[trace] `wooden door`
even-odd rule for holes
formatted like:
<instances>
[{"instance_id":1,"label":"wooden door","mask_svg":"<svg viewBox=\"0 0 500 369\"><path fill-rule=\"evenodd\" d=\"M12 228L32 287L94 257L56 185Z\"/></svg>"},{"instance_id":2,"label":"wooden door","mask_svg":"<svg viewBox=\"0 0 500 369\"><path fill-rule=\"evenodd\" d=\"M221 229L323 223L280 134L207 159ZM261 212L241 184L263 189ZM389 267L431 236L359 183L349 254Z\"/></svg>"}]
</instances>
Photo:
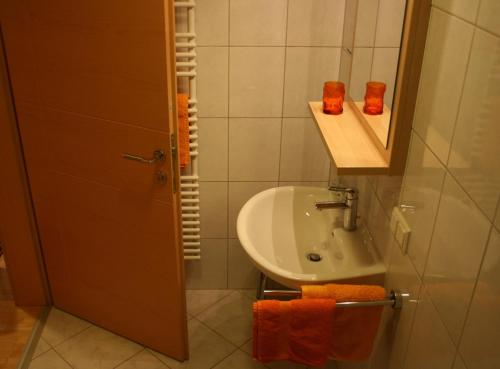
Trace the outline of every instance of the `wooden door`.
<instances>
[{"instance_id":1,"label":"wooden door","mask_svg":"<svg viewBox=\"0 0 500 369\"><path fill-rule=\"evenodd\" d=\"M172 5L168 0L137 1L133 0L7 0L2 5L1 22L18 123L52 297L55 306L182 361L187 357L186 316L182 251L180 242L179 199L173 187L178 170L171 163L171 134L175 129L175 94ZM147 163L124 159L123 154L127 153L151 159L155 150L163 150L166 160ZM158 179L161 172L167 180Z\"/></svg>"}]
</instances>

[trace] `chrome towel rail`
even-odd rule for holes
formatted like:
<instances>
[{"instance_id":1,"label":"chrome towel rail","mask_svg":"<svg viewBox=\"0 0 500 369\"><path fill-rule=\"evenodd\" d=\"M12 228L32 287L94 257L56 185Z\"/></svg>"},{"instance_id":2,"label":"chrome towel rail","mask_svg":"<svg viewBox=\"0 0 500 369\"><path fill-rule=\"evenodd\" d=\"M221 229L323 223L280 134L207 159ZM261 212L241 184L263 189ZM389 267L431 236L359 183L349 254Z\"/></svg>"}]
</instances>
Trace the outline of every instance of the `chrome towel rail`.
<instances>
[{"instance_id":1,"label":"chrome towel rail","mask_svg":"<svg viewBox=\"0 0 500 369\"><path fill-rule=\"evenodd\" d=\"M395 309L400 309L403 307L404 301L410 297L409 293L398 291L400 290L391 290L388 296L384 300L364 301L348 301L336 302L336 308L357 307L384 306L390 306ZM300 298L302 295L301 291L295 290L263 290L263 297L268 298L285 297Z\"/></svg>"}]
</instances>

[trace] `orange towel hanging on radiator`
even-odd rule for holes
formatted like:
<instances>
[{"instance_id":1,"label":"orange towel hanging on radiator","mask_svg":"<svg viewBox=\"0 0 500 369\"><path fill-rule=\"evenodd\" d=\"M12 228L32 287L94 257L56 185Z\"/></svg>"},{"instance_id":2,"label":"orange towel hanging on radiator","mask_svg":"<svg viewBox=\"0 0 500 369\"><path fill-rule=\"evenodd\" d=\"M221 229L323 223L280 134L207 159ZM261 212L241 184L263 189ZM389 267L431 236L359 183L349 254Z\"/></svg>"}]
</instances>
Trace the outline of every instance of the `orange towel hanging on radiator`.
<instances>
[{"instance_id":1,"label":"orange towel hanging on radiator","mask_svg":"<svg viewBox=\"0 0 500 369\"><path fill-rule=\"evenodd\" d=\"M179 154L180 166L181 168L185 168L189 165L190 159L189 134L188 107L188 96L185 94L177 94L178 127Z\"/></svg>"},{"instance_id":2,"label":"orange towel hanging on radiator","mask_svg":"<svg viewBox=\"0 0 500 369\"><path fill-rule=\"evenodd\" d=\"M368 359L371 353L379 325L383 308L381 305L380 307L360 307L338 308L335 313L332 330L333 337L330 349L330 357L337 360L352 361L363 361ZM369 301L384 300L386 296L384 288L379 286L327 284L323 286L319 285L302 286L302 298L314 301L314 299L332 299L338 302L347 301Z\"/></svg>"},{"instance_id":3,"label":"orange towel hanging on radiator","mask_svg":"<svg viewBox=\"0 0 500 369\"><path fill-rule=\"evenodd\" d=\"M279 360L288 360L298 363L314 366L324 366L328 358L332 337L332 322L334 318L335 303L334 299L315 299L303 300L299 299L290 301L262 300L253 304L253 357L263 363Z\"/></svg>"}]
</instances>

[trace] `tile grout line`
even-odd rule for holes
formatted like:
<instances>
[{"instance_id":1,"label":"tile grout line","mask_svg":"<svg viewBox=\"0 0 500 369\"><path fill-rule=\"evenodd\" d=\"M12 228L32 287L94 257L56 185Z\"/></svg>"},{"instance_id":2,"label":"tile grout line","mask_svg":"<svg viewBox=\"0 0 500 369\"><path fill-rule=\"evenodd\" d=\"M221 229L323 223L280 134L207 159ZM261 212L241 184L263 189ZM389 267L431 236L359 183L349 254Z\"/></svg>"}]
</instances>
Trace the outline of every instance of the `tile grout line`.
<instances>
[{"instance_id":1,"label":"tile grout line","mask_svg":"<svg viewBox=\"0 0 500 369\"><path fill-rule=\"evenodd\" d=\"M226 266L226 288L230 287L229 286L229 241L228 239L230 231L229 219L230 207L230 143L230 132L231 128L230 121L230 108L231 98L230 100L231 93L230 82L231 78L230 74L231 70L231 49L230 45L231 27L231 0L228 0L227 29L228 33L227 37L228 47L228 67L227 72L228 76L227 85L228 90L227 113L227 151L227 174L226 197Z\"/></svg>"},{"instance_id":2,"label":"tile grout line","mask_svg":"<svg viewBox=\"0 0 500 369\"><path fill-rule=\"evenodd\" d=\"M462 191L466 194L467 198L472 202L477 209L485 218L488 222L492 224L496 227L494 223L494 219L490 220L489 216L485 212L479 205L469 192L469 191L464 188L461 182L453 173L446 164L444 164L441 160L425 141L417 131L412 128L412 132L414 132L420 139L424 143L425 147L429 150L442 166L446 174L450 176L458 185ZM497 199L500 200L500 197Z\"/></svg>"},{"instance_id":3,"label":"tile grout line","mask_svg":"<svg viewBox=\"0 0 500 369\"><path fill-rule=\"evenodd\" d=\"M491 239L493 232L494 227L490 224L490 229L484 248L478 268L474 281L473 286L470 297L467 304L467 308L466 312L459 336L456 344L457 352L458 353L461 342L465 331L465 327L467 323L469 317L472 304L477 288L482 269L487 253L489 249Z\"/></svg>"},{"instance_id":4,"label":"tile grout line","mask_svg":"<svg viewBox=\"0 0 500 369\"><path fill-rule=\"evenodd\" d=\"M225 290L227 291L231 291L213 303L208 305L204 309L199 312L195 314L191 314L192 319L193 318L197 318L196 317L215 305L226 297L228 297L233 292L228 289ZM199 290L202 291L204 290ZM222 291L224 291L223 289Z\"/></svg>"},{"instance_id":5,"label":"tile grout line","mask_svg":"<svg viewBox=\"0 0 500 369\"><path fill-rule=\"evenodd\" d=\"M286 82L287 56L288 52L286 46L288 39L288 16L290 4L289 0L286 0L286 5L284 26L285 30L285 37L284 44L285 42L283 65L283 70L282 75L283 79L282 83L281 104L280 131L279 144L278 169L277 178L277 182L279 183L281 175L281 167L282 157L283 143L284 109L285 104Z\"/></svg>"},{"instance_id":6,"label":"tile grout line","mask_svg":"<svg viewBox=\"0 0 500 369\"><path fill-rule=\"evenodd\" d=\"M193 316L192 320L193 319L194 319L204 326L217 335L222 338L227 342L236 347L239 348L240 346L230 341L220 333L215 330L208 325L203 321L198 318L197 316ZM234 289L236 290L231 290L231 292L226 296L220 300L219 299L218 303L232 295L236 294L240 294L243 298L248 300L253 301L253 300L249 298L244 294L238 290ZM201 314L209 309L207 308L202 312L199 314ZM213 307L217 304L214 304L214 305L210 307ZM245 343L248 342L247 340Z\"/></svg>"},{"instance_id":7,"label":"tile grout line","mask_svg":"<svg viewBox=\"0 0 500 369\"><path fill-rule=\"evenodd\" d=\"M472 26L488 34L497 38L500 38L500 34L498 34L476 23L479 19L479 10L481 9L476 9L477 13L475 16L475 20L473 21L468 20L460 16L440 7L440 6L433 4L432 7L448 15Z\"/></svg>"},{"instance_id":8,"label":"tile grout line","mask_svg":"<svg viewBox=\"0 0 500 369\"><path fill-rule=\"evenodd\" d=\"M371 52L371 56L370 71L370 78L372 81L373 77L373 64L375 52L376 41L378 24L379 19L380 7L380 0L377 0L378 2L376 15L375 20L375 27L373 39L373 44Z\"/></svg>"},{"instance_id":9,"label":"tile grout line","mask_svg":"<svg viewBox=\"0 0 500 369\"><path fill-rule=\"evenodd\" d=\"M93 324L84 320L86 322L90 324L89 326L74 334L65 338L64 340L60 342L55 345L50 344L46 339L46 341L52 348L56 349L56 347L59 347L63 344L76 337L93 327L96 327ZM43 332L42 333L43 335Z\"/></svg>"},{"instance_id":10,"label":"tile grout line","mask_svg":"<svg viewBox=\"0 0 500 369\"><path fill-rule=\"evenodd\" d=\"M145 347L141 345L142 349L135 353L131 356L118 363L118 364L112 367L112 369L115 369L124 364L128 362L135 357L142 353L146 351L146 347Z\"/></svg>"},{"instance_id":11,"label":"tile grout line","mask_svg":"<svg viewBox=\"0 0 500 369\"><path fill-rule=\"evenodd\" d=\"M471 58L473 50L473 47L476 35L476 28L474 27L472 31L471 40L469 46L469 50L466 61L465 66L465 72L462 83L460 89L460 93L457 110L454 117L453 124L452 132L446 157L446 166L448 166L457 129L458 121L460 116L462 104L464 98L466 82L470 72L470 68Z\"/></svg>"},{"instance_id":12,"label":"tile grout line","mask_svg":"<svg viewBox=\"0 0 500 369\"><path fill-rule=\"evenodd\" d=\"M71 363L67 360L66 360L62 354L58 352L55 348L52 348L52 349L60 359L62 359L70 368L74 368L73 364L72 366ZM39 358L41 356L40 354ZM51 350L47 351L48 352Z\"/></svg>"}]
</instances>

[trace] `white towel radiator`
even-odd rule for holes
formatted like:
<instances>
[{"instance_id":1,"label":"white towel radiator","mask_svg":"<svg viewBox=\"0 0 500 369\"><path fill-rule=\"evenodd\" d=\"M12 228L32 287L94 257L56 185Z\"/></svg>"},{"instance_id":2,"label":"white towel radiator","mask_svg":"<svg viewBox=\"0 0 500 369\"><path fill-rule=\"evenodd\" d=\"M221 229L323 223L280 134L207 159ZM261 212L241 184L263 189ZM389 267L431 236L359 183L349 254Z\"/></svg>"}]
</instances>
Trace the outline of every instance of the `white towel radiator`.
<instances>
[{"instance_id":1,"label":"white towel radiator","mask_svg":"<svg viewBox=\"0 0 500 369\"><path fill-rule=\"evenodd\" d=\"M189 97L188 103L190 150L190 163L189 167L181 170L180 184L182 212L182 235L185 260L201 259L199 186L198 165L198 124L196 90L196 44L195 21L195 2L191 0L174 0L176 20L176 72L179 92L187 93Z\"/></svg>"}]
</instances>

